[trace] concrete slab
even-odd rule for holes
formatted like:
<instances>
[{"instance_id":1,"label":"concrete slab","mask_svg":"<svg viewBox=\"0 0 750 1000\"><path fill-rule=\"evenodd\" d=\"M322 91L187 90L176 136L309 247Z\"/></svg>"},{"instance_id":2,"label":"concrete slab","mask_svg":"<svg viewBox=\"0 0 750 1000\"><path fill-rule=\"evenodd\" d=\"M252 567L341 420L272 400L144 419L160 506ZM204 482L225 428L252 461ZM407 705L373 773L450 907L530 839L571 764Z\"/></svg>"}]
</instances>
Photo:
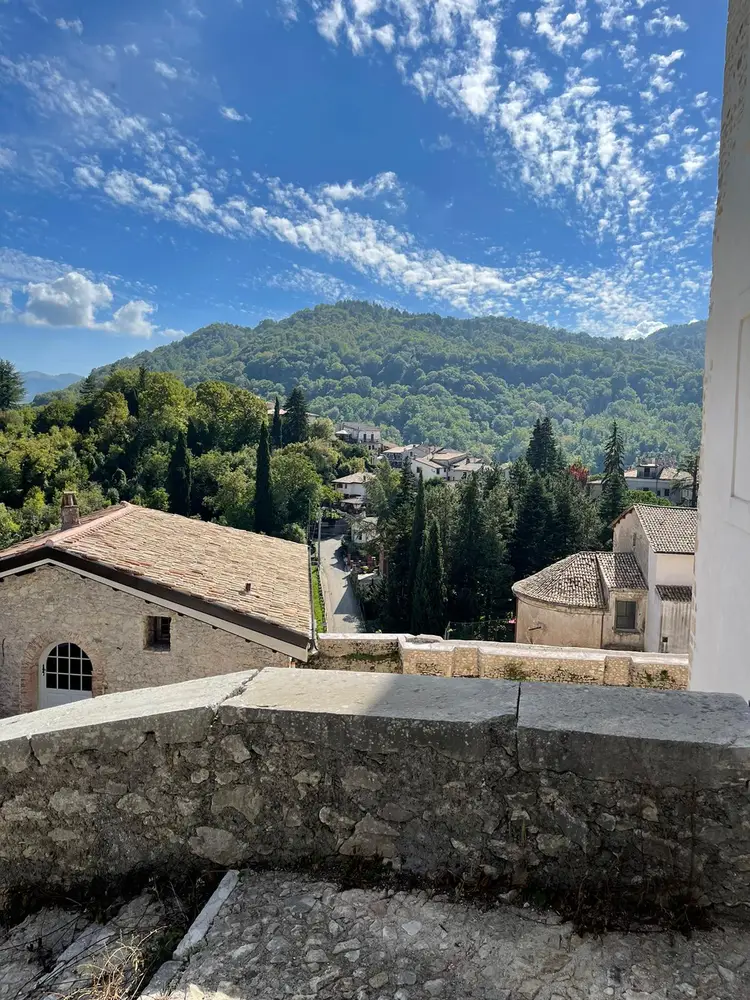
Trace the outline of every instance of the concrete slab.
<instances>
[{"instance_id":1,"label":"concrete slab","mask_svg":"<svg viewBox=\"0 0 750 1000\"><path fill-rule=\"evenodd\" d=\"M204 940L211 926L217 915L238 884L240 873L236 870L231 870L226 873L218 886L191 925L186 933L173 952L173 960L178 961L186 959Z\"/></svg>"},{"instance_id":2,"label":"concrete slab","mask_svg":"<svg viewBox=\"0 0 750 1000\"><path fill-rule=\"evenodd\" d=\"M235 695L256 675L257 671L216 676L186 682L106 695L92 699L0 720L0 764L19 771L23 756L23 745L28 743L41 764L50 762L60 755L93 748L128 751L135 749L151 731L161 743L197 742L205 738L219 704Z\"/></svg>"},{"instance_id":3,"label":"concrete slab","mask_svg":"<svg viewBox=\"0 0 750 1000\"><path fill-rule=\"evenodd\" d=\"M518 731L519 764L522 770L568 772L594 780L625 780L652 784L656 787L679 786L716 787L750 779L750 708L740 696L546 683L522 684L519 704Z\"/></svg>"},{"instance_id":4,"label":"concrete slab","mask_svg":"<svg viewBox=\"0 0 750 1000\"><path fill-rule=\"evenodd\" d=\"M459 759L480 760L495 741L509 749L513 749L519 684L513 681L477 680L460 684L447 678L339 671L313 671L267 668L240 694L220 706L219 717L226 726L247 722L270 722L280 727L288 738L346 748L353 747L377 752L398 751L415 744L428 746Z\"/></svg>"}]
</instances>

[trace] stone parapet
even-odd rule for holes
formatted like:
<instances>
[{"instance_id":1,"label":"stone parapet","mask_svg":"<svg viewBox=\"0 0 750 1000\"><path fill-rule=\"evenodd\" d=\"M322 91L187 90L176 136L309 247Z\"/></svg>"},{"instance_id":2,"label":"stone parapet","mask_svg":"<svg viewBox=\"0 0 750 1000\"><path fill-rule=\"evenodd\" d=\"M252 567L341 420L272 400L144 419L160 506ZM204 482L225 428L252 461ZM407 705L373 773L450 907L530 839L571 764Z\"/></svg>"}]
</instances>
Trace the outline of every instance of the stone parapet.
<instances>
[{"instance_id":1,"label":"stone parapet","mask_svg":"<svg viewBox=\"0 0 750 1000\"><path fill-rule=\"evenodd\" d=\"M535 646L526 644L456 640L444 640L439 637L373 633L353 635L329 633L319 636L319 653L306 665L314 669L331 669L411 674L450 677L478 677L500 679L563 682L615 686L629 686L662 689L686 689L689 684L689 661L686 655L640 653L570 647Z\"/></svg>"},{"instance_id":2,"label":"stone parapet","mask_svg":"<svg viewBox=\"0 0 750 1000\"><path fill-rule=\"evenodd\" d=\"M268 865L280 867L339 866L349 857L394 867L428 883L436 877L491 880L499 892L513 888L545 892L550 899L604 893L614 909L627 909L634 898L655 908L691 902L747 918L750 896L750 709L740 696L485 679L462 684L444 677L270 669L118 694L0 721L0 891L74 888L136 874L167 875L216 866Z\"/></svg>"}]
</instances>

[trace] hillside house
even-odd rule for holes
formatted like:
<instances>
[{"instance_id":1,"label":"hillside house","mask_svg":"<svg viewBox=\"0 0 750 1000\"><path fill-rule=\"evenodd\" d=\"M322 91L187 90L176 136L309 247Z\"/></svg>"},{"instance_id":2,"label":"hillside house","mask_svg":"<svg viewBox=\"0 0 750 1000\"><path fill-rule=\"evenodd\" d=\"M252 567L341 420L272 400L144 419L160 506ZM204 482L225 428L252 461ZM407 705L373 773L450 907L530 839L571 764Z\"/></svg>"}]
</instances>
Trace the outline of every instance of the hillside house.
<instances>
[{"instance_id":1,"label":"hillside house","mask_svg":"<svg viewBox=\"0 0 750 1000\"><path fill-rule=\"evenodd\" d=\"M624 471L625 482L629 490L651 492L657 497L667 499L677 507L691 504L692 485L690 476L686 473L678 471L676 467L653 462L644 462ZM603 482L601 474L590 475L587 482L588 493L592 500L598 501L601 497Z\"/></svg>"},{"instance_id":2,"label":"hillside house","mask_svg":"<svg viewBox=\"0 0 750 1000\"><path fill-rule=\"evenodd\" d=\"M517 603L516 642L548 645L637 650L660 653L688 653L692 623L692 601L697 512L690 508L633 505L614 524L613 552L583 552L574 554L513 585Z\"/></svg>"},{"instance_id":3,"label":"hillside house","mask_svg":"<svg viewBox=\"0 0 750 1000\"><path fill-rule=\"evenodd\" d=\"M353 422L343 422L335 434L339 439L349 444L358 445L367 449L370 454L378 454L381 450L382 438L380 428L372 424Z\"/></svg>"},{"instance_id":4,"label":"hillside house","mask_svg":"<svg viewBox=\"0 0 750 1000\"><path fill-rule=\"evenodd\" d=\"M406 445L394 445L383 450L382 456L393 469L401 470L407 457L413 462L418 458L426 457L433 450L430 445L420 444L408 444Z\"/></svg>"},{"instance_id":5,"label":"hillside house","mask_svg":"<svg viewBox=\"0 0 750 1000\"><path fill-rule=\"evenodd\" d=\"M105 693L155 686L256 667L290 665L292 660L306 662L312 645L312 619L307 546L124 503L80 518L73 494L65 494L61 527L0 551L0 632L3 654L0 676L0 715L5 716L89 698Z\"/></svg>"},{"instance_id":6,"label":"hillside house","mask_svg":"<svg viewBox=\"0 0 750 1000\"><path fill-rule=\"evenodd\" d=\"M366 498L367 488L367 484L374 479L374 474L367 472L357 472L352 474L335 479L332 484L336 492L342 500L361 500L363 503Z\"/></svg>"}]
</instances>

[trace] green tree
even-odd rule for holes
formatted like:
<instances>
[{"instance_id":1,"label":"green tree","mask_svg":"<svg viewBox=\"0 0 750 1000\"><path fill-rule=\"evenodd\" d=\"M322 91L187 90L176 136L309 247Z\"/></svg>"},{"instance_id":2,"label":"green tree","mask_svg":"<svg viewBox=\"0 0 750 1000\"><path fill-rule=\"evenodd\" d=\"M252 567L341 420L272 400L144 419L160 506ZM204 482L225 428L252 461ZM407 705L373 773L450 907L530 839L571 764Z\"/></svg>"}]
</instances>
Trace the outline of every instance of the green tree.
<instances>
[{"instance_id":1,"label":"green tree","mask_svg":"<svg viewBox=\"0 0 750 1000\"><path fill-rule=\"evenodd\" d=\"M599 506L600 515L603 522L602 539L605 544L611 543L612 535L612 524L629 504L629 492L624 476L624 444L616 421L613 420L610 434L606 444L602 490Z\"/></svg>"},{"instance_id":2,"label":"green tree","mask_svg":"<svg viewBox=\"0 0 750 1000\"><path fill-rule=\"evenodd\" d=\"M693 508L697 508L698 502L700 465L700 456L698 452L683 454L678 467L678 471L688 473L691 481L691 488L689 505Z\"/></svg>"},{"instance_id":3,"label":"green tree","mask_svg":"<svg viewBox=\"0 0 750 1000\"><path fill-rule=\"evenodd\" d=\"M9 360L0 359L0 410L9 410L18 406L24 398L25 390L23 379L13 364Z\"/></svg>"},{"instance_id":4,"label":"green tree","mask_svg":"<svg viewBox=\"0 0 750 1000\"><path fill-rule=\"evenodd\" d=\"M430 516L424 535L415 579L412 603L411 629L414 634L422 633L443 636L446 622L445 608L446 600L446 586L442 544L440 534L439 526L434 516Z\"/></svg>"},{"instance_id":5,"label":"green tree","mask_svg":"<svg viewBox=\"0 0 750 1000\"><path fill-rule=\"evenodd\" d=\"M271 431L271 448L276 449L282 447L282 421L280 411L280 403L279 398L277 395L275 399L273 417Z\"/></svg>"},{"instance_id":6,"label":"green tree","mask_svg":"<svg viewBox=\"0 0 750 1000\"><path fill-rule=\"evenodd\" d=\"M425 489L423 477L420 469L418 476L418 483L412 525L409 553L409 560L407 580L407 594L414 594L415 583L423 546L425 529Z\"/></svg>"},{"instance_id":7,"label":"green tree","mask_svg":"<svg viewBox=\"0 0 750 1000\"><path fill-rule=\"evenodd\" d=\"M271 460L271 477L274 506L278 532L288 537L289 533L285 531L285 526L295 524L305 528L309 521L316 518L319 510L321 487L321 479L309 458L298 451L286 448L273 453Z\"/></svg>"},{"instance_id":8,"label":"green tree","mask_svg":"<svg viewBox=\"0 0 750 1000\"><path fill-rule=\"evenodd\" d=\"M288 396L285 406L286 412L283 424L283 436L285 444L303 442L308 438L308 420L307 405L304 393L300 386L296 386Z\"/></svg>"},{"instance_id":9,"label":"green tree","mask_svg":"<svg viewBox=\"0 0 750 1000\"><path fill-rule=\"evenodd\" d=\"M551 557L549 538L555 514L553 501L544 479L538 474L533 474L524 493L520 498L511 540L510 555L516 578L521 579L537 572L553 561Z\"/></svg>"},{"instance_id":10,"label":"green tree","mask_svg":"<svg viewBox=\"0 0 750 1000\"><path fill-rule=\"evenodd\" d=\"M254 528L257 533L272 534L275 526L273 499L271 487L270 466L270 448L267 424L263 423L261 427L256 464L256 476L254 506Z\"/></svg>"},{"instance_id":11,"label":"green tree","mask_svg":"<svg viewBox=\"0 0 750 1000\"><path fill-rule=\"evenodd\" d=\"M178 435L176 444L169 462L167 477L167 489L169 496L171 512L185 516L189 516L191 512L191 460L185 431L181 431Z\"/></svg>"},{"instance_id":12,"label":"green tree","mask_svg":"<svg viewBox=\"0 0 750 1000\"><path fill-rule=\"evenodd\" d=\"M534 471L543 474L550 474L558 470L561 464L560 453L555 438L550 418L546 415L543 420L536 421L526 455L526 460L530 468Z\"/></svg>"}]
</instances>

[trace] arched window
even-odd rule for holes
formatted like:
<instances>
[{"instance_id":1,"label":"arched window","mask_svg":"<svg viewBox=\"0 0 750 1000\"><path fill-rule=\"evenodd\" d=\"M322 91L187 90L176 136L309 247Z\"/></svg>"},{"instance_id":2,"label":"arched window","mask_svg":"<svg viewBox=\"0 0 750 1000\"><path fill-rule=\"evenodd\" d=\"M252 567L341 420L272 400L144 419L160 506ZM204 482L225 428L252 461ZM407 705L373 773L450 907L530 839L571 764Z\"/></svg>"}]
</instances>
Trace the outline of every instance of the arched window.
<instances>
[{"instance_id":1,"label":"arched window","mask_svg":"<svg viewBox=\"0 0 750 1000\"><path fill-rule=\"evenodd\" d=\"M75 643L61 643L53 648L49 653L45 661L44 678L45 688L53 690L83 692L92 692L92 664L88 655Z\"/></svg>"}]
</instances>

